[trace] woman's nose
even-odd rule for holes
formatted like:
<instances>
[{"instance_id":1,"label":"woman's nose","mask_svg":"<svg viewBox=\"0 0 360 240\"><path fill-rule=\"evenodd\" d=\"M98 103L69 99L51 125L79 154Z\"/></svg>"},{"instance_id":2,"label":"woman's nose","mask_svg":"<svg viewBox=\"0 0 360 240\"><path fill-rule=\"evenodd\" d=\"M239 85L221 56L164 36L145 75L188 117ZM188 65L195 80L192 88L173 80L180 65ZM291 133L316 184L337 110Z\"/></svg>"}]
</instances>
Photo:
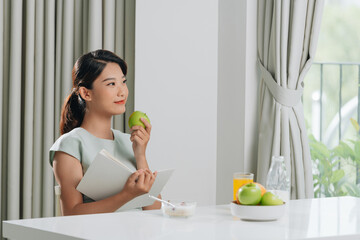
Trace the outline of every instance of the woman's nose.
<instances>
[{"instance_id":1,"label":"woman's nose","mask_svg":"<svg viewBox=\"0 0 360 240\"><path fill-rule=\"evenodd\" d=\"M118 86L118 96L123 96L125 92L125 90L123 86Z\"/></svg>"}]
</instances>

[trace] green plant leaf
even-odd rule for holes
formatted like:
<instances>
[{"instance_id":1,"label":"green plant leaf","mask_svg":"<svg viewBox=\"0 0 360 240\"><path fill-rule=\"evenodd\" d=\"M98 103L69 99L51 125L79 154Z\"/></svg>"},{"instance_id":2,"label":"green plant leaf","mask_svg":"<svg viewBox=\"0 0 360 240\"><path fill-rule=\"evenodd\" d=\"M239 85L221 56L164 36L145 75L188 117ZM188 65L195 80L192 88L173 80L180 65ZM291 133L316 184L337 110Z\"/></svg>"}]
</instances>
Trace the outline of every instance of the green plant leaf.
<instances>
[{"instance_id":1,"label":"green plant leaf","mask_svg":"<svg viewBox=\"0 0 360 240\"><path fill-rule=\"evenodd\" d=\"M330 162L326 160L322 160L320 161L319 162L318 167L319 173L321 177L320 176L321 181L326 178L329 173L331 173L331 171Z\"/></svg>"},{"instance_id":2,"label":"green plant leaf","mask_svg":"<svg viewBox=\"0 0 360 240\"><path fill-rule=\"evenodd\" d=\"M335 171L334 171L330 179L331 184L332 183L335 183L341 180L345 175L345 173L343 169L339 169Z\"/></svg>"},{"instance_id":3,"label":"green plant leaf","mask_svg":"<svg viewBox=\"0 0 360 240\"><path fill-rule=\"evenodd\" d=\"M333 151L333 152L335 156L339 156L345 159L350 158L353 160L355 159L355 155L353 150L352 149L348 144L343 141L340 141L339 145L334 148Z\"/></svg>"},{"instance_id":4,"label":"green plant leaf","mask_svg":"<svg viewBox=\"0 0 360 240\"><path fill-rule=\"evenodd\" d=\"M348 194L346 194L352 196L356 197L360 197L360 188L356 185L352 183L348 182L345 185L344 183L344 188L345 188Z\"/></svg>"},{"instance_id":5,"label":"green plant leaf","mask_svg":"<svg viewBox=\"0 0 360 240\"><path fill-rule=\"evenodd\" d=\"M329 158L331 153L331 152L323 143L316 140L312 134L310 134L309 137L309 141L311 156L313 160L320 159Z\"/></svg>"},{"instance_id":6,"label":"green plant leaf","mask_svg":"<svg viewBox=\"0 0 360 240\"><path fill-rule=\"evenodd\" d=\"M360 141L355 141L354 144L354 152L355 158L354 158L356 163L360 166Z\"/></svg>"},{"instance_id":7,"label":"green plant leaf","mask_svg":"<svg viewBox=\"0 0 360 240\"><path fill-rule=\"evenodd\" d=\"M321 142L314 142L311 146L315 152L316 152L319 157L317 158L321 159L320 158L324 159L322 158L328 158L330 157L330 153L331 153L329 149L328 149L326 145L325 145Z\"/></svg>"},{"instance_id":8,"label":"green plant leaf","mask_svg":"<svg viewBox=\"0 0 360 240\"><path fill-rule=\"evenodd\" d=\"M335 167L337 169L338 166L341 161L341 158L339 157L334 158L336 157L334 157L330 163L329 161L329 166L330 164L332 171Z\"/></svg>"},{"instance_id":9,"label":"green plant leaf","mask_svg":"<svg viewBox=\"0 0 360 240\"><path fill-rule=\"evenodd\" d=\"M360 127L358 123L355 119L351 118L350 119L351 123L355 129L357 133L358 131L359 133Z\"/></svg>"}]
</instances>

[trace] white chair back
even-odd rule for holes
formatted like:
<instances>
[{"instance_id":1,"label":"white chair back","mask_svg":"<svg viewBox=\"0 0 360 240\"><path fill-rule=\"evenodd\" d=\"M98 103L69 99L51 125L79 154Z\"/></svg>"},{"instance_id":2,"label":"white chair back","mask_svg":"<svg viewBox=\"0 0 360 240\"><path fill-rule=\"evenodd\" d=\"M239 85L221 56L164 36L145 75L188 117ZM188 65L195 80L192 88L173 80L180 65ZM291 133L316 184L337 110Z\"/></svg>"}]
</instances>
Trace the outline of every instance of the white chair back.
<instances>
[{"instance_id":1,"label":"white chair back","mask_svg":"<svg viewBox=\"0 0 360 240\"><path fill-rule=\"evenodd\" d=\"M57 184L54 188L55 192L55 216L62 216L60 201L61 191L61 187L58 185Z\"/></svg>"}]
</instances>

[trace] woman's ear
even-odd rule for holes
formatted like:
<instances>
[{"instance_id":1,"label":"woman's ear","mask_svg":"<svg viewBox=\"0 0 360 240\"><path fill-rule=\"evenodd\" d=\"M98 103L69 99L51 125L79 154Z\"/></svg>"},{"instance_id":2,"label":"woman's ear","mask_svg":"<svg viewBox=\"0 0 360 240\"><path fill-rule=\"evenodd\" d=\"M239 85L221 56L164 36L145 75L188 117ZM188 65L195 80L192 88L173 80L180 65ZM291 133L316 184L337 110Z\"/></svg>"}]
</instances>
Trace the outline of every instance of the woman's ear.
<instances>
[{"instance_id":1,"label":"woman's ear","mask_svg":"<svg viewBox=\"0 0 360 240\"><path fill-rule=\"evenodd\" d=\"M86 88L87 87L80 87L79 89L79 93L82 99L86 101L91 101L91 90Z\"/></svg>"}]
</instances>

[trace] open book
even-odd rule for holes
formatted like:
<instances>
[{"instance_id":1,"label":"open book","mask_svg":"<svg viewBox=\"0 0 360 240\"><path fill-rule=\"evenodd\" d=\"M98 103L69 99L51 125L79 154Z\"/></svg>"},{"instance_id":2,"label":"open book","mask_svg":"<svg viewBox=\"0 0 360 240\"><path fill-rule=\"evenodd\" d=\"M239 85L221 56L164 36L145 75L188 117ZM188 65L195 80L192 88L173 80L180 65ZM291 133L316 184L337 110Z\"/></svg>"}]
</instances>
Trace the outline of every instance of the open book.
<instances>
[{"instance_id":1,"label":"open book","mask_svg":"<svg viewBox=\"0 0 360 240\"><path fill-rule=\"evenodd\" d=\"M129 176L135 172L119 160L114 157L104 149L98 153L81 180L77 187L77 190L96 201L101 200L119 193L123 188ZM149 193L136 197L122 206L119 210L126 210L151 205L155 202L148 195L158 196L170 177L174 169L159 171L155 180Z\"/></svg>"}]
</instances>

